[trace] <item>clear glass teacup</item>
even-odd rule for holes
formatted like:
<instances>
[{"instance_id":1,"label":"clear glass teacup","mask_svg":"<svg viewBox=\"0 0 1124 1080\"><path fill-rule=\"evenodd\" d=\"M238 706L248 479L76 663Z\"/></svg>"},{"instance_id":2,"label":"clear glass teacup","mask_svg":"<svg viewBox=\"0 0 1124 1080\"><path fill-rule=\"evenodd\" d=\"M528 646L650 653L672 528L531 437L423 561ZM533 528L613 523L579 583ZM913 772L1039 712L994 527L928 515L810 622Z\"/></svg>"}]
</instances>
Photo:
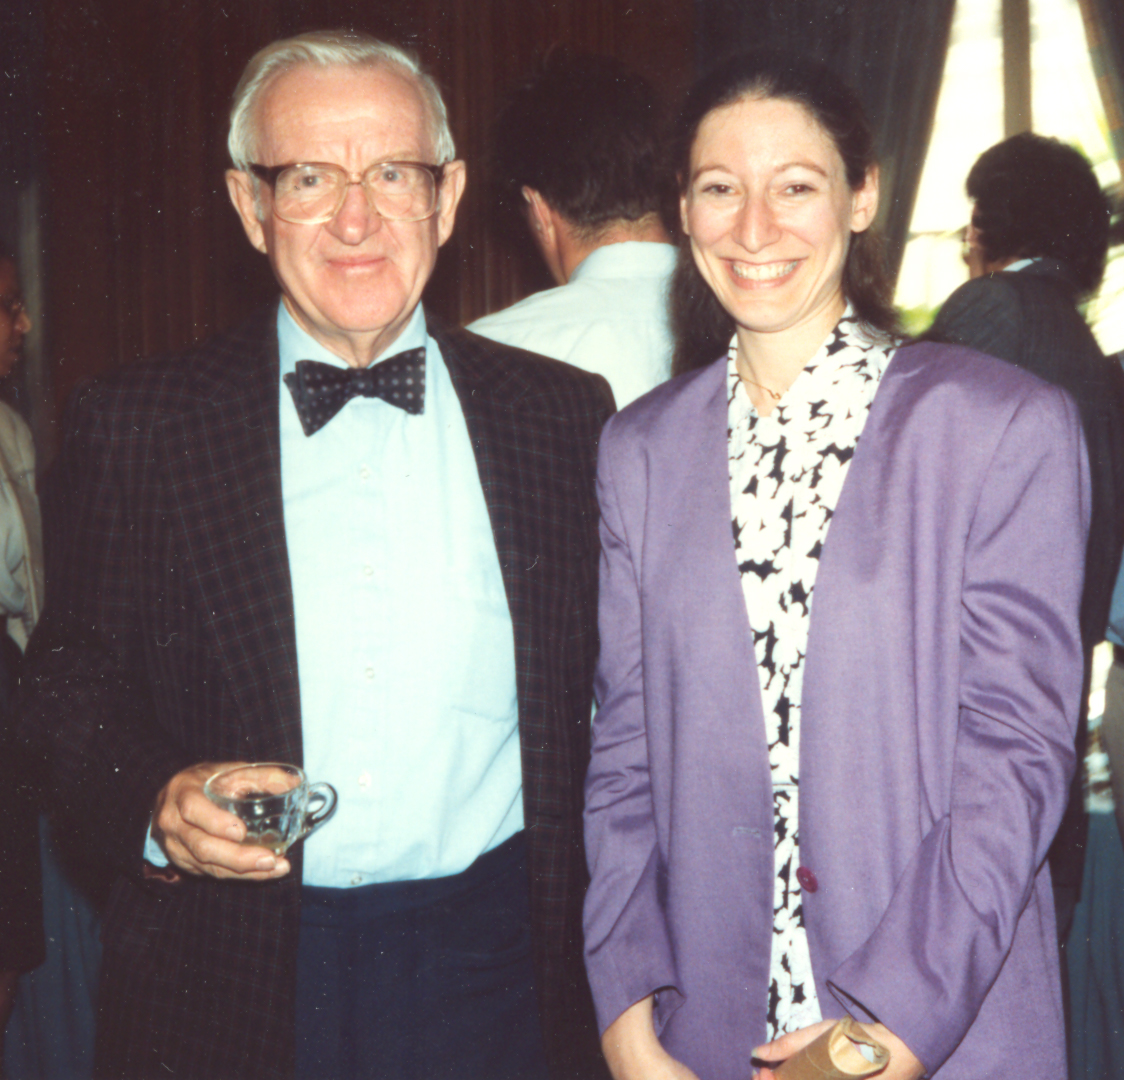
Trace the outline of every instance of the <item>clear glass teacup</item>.
<instances>
[{"instance_id":1,"label":"clear glass teacup","mask_svg":"<svg viewBox=\"0 0 1124 1080\"><path fill-rule=\"evenodd\" d=\"M204 785L204 793L216 805L240 818L246 826L245 844L261 845L281 857L292 844L308 835L330 817L336 807L337 793L329 783L309 784L303 770L293 765L267 762L236 766L220 771L209 778Z\"/></svg>"}]
</instances>

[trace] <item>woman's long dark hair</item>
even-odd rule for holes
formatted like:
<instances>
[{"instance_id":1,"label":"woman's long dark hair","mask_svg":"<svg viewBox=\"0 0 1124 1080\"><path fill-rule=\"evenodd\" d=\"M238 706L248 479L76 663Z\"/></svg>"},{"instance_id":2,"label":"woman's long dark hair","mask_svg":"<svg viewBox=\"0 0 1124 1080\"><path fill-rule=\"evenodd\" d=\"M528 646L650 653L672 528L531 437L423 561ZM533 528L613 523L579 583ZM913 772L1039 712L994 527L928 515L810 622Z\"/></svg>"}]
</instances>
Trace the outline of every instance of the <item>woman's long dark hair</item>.
<instances>
[{"instance_id":1,"label":"woman's long dark hair","mask_svg":"<svg viewBox=\"0 0 1124 1080\"><path fill-rule=\"evenodd\" d=\"M876 161L871 132L856 94L820 63L770 51L756 51L731 57L697 82L686 97L670 145L673 168L683 195L690 179L690 156L700 125L710 112L748 98L787 100L804 107L831 138L844 163L846 179L853 190L859 190ZM688 236L680 239L678 261L671 288L671 319L676 341L672 374L679 374L707 365L726 350L736 325L699 273L691 252ZM853 235L844 267L842 291L859 318L875 331L898 332L898 316L892 304L892 285L885 268L880 235L872 228Z\"/></svg>"}]
</instances>

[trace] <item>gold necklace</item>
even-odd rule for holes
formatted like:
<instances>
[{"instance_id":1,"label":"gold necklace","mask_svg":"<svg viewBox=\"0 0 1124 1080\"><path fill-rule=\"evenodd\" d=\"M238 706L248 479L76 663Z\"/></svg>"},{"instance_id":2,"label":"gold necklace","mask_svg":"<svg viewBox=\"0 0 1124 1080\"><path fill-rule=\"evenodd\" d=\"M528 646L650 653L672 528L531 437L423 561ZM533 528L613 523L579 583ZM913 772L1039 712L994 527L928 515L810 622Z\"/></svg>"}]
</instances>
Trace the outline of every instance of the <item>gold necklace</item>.
<instances>
[{"instance_id":1,"label":"gold necklace","mask_svg":"<svg viewBox=\"0 0 1124 1080\"><path fill-rule=\"evenodd\" d=\"M779 393L762 384L750 379L739 373L739 378L748 383L761 389L766 393L771 396L773 400L779 402L783 396L783 392Z\"/></svg>"}]
</instances>

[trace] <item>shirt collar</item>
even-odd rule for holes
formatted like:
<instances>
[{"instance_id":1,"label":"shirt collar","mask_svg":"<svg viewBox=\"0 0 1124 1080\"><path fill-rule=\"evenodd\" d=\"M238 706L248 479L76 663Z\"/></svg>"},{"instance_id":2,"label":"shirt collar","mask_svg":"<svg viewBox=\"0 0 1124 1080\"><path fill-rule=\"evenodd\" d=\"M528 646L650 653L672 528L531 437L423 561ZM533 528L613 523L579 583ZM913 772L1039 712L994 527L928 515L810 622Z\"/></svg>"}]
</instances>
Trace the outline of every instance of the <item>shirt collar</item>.
<instances>
[{"instance_id":1,"label":"shirt collar","mask_svg":"<svg viewBox=\"0 0 1124 1080\"><path fill-rule=\"evenodd\" d=\"M626 241L601 246L589 254L571 273L569 283L584 278L661 277L670 273L674 267L677 255L676 246L667 243L647 241Z\"/></svg>"},{"instance_id":2,"label":"shirt collar","mask_svg":"<svg viewBox=\"0 0 1124 1080\"><path fill-rule=\"evenodd\" d=\"M1014 262L1003 268L1003 272L1016 272L1036 262L1040 261L1039 257L1025 258Z\"/></svg>"},{"instance_id":3,"label":"shirt collar","mask_svg":"<svg viewBox=\"0 0 1124 1080\"><path fill-rule=\"evenodd\" d=\"M777 409L769 415L779 421L798 402L813 400L836 376L836 372L846 365L853 367L862 361L868 370L846 381L856 395L854 402L861 398L868 403L893 353L900 344L899 339L876 331L874 336L870 335L848 301L839 321L782 397ZM728 387L730 398L740 412L757 414L737 372L736 361L738 344L736 332L731 340L727 355Z\"/></svg>"},{"instance_id":4,"label":"shirt collar","mask_svg":"<svg viewBox=\"0 0 1124 1080\"><path fill-rule=\"evenodd\" d=\"M298 360L315 360L338 367L348 367L347 363L299 326L282 300L279 304L277 326L281 376L294 371ZM427 345L428 339L423 306L418 304L403 332L381 353L376 357L374 363L388 355Z\"/></svg>"}]
</instances>

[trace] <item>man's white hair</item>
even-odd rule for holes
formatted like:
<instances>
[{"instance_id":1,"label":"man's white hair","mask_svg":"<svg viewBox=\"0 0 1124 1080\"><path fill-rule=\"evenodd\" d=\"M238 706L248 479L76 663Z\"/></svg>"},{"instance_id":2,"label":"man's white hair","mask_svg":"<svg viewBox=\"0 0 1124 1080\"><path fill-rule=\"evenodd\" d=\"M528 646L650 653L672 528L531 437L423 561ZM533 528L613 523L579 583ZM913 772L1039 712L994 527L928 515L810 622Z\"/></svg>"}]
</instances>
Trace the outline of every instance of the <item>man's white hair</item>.
<instances>
[{"instance_id":1,"label":"man's white hair","mask_svg":"<svg viewBox=\"0 0 1124 1080\"><path fill-rule=\"evenodd\" d=\"M275 79L299 65L374 67L384 65L395 65L416 82L426 102L431 138L436 157L435 165L454 160L455 150L444 102L437 84L410 52L363 34L349 31L313 31L273 42L256 53L248 63L234 92L231 111L228 150L235 168L246 171L256 157L258 148L257 107L265 92Z\"/></svg>"}]
</instances>

